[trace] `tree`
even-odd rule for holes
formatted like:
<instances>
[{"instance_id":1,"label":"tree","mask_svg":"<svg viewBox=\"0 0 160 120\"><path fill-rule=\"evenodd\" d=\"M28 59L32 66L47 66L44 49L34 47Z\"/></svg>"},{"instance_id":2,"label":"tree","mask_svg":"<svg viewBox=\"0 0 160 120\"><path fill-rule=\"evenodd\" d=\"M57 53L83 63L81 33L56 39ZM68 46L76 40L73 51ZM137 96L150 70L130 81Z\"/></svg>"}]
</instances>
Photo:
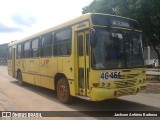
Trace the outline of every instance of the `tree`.
<instances>
[{"instance_id":1,"label":"tree","mask_svg":"<svg viewBox=\"0 0 160 120\"><path fill-rule=\"evenodd\" d=\"M83 8L82 7L83 12L82 10L83 15L85 13L91 12L92 13L96 12L97 13L104 13L111 14L115 14L114 11L114 6L113 2L115 1L109 0L94 0L90 5Z\"/></svg>"},{"instance_id":2,"label":"tree","mask_svg":"<svg viewBox=\"0 0 160 120\"><path fill-rule=\"evenodd\" d=\"M122 16L127 17L138 20L142 26L144 32L151 41L146 41L148 42L157 44L157 42L160 43L160 0L94 0L90 5L83 8L81 9L83 10L82 12L83 14L89 12L105 13L110 14L114 14ZM155 39L155 34L158 37L156 38Z\"/></svg>"},{"instance_id":3,"label":"tree","mask_svg":"<svg viewBox=\"0 0 160 120\"><path fill-rule=\"evenodd\" d=\"M116 6L116 14L119 15L125 16L131 18L138 20L142 26L143 31L144 35L149 39L143 39L144 46L145 45L152 45L156 52L159 60L160 60L160 54L157 48L156 47L159 43L160 45L160 1L158 0L118 0L116 1L120 3ZM125 5L127 4L128 6Z\"/></svg>"}]
</instances>

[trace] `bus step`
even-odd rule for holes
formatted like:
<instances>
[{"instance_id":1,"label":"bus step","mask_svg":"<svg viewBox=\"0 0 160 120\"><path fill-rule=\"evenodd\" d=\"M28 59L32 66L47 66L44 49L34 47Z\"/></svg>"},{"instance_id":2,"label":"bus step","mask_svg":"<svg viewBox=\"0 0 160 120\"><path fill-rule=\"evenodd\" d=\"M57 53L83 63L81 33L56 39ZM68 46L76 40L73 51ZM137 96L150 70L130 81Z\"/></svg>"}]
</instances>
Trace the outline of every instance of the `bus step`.
<instances>
[{"instance_id":1,"label":"bus step","mask_svg":"<svg viewBox=\"0 0 160 120\"><path fill-rule=\"evenodd\" d=\"M76 97L87 100L90 100L90 98L85 96L77 95L76 96Z\"/></svg>"}]
</instances>

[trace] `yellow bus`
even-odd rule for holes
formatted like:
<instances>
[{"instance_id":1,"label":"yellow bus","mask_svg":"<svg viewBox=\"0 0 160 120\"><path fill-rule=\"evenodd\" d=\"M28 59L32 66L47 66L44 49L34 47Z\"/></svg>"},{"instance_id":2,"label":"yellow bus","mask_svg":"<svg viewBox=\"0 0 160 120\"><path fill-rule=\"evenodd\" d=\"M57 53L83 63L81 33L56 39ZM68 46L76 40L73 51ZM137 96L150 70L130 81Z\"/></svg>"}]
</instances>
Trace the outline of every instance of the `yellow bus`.
<instances>
[{"instance_id":1,"label":"yellow bus","mask_svg":"<svg viewBox=\"0 0 160 120\"><path fill-rule=\"evenodd\" d=\"M17 79L20 86L25 84L23 83L28 83L39 86L54 90L56 90L58 98L62 103L69 103L73 97L78 97L86 100L97 101L114 98L125 95L133 95L145 91L147 83L146 78L146 71L144 65L143 53L142 38L142 31L139 23L135 20L123 17L98 13L88 13L74 19L65 23L46 30L9 44L8 67L8 71L9 75Z\"/></svg>"}]
</instances>

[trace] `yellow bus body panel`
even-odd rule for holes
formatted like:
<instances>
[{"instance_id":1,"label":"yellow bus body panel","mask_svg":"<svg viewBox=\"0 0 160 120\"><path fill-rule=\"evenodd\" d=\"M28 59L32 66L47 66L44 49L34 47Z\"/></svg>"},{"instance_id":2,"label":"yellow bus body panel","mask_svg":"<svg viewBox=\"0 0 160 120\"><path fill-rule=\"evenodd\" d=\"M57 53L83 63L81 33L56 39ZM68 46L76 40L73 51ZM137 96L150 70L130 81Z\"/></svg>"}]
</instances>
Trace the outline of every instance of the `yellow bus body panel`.
<instances>
[{"instance_id":1,"label":"yellow bus body panel","mask_svg":"<svg viewBox=\"0 0 160 120\"><path fill-rule=\"evenodd\" d=\"M85 86L82 90L86 89L85 93L80 96L84 97L88 97L92 101L98 101L107 99L114 98L125 95L134 94L141 92L144 92L147 84L146 79L145 68L138 68L107 70L93 70L91 67L91 58L87 56L81 59L78 55L77 38L80 33L82 33L84 38L85 38L86 33L90 33L91 28L93 27L91 19L91 14L86 14L60 25L50 28L46 30L30 36L20 40L21 41L16 41L8 45L10 47L14 46L16 53L16 45L32 39L37 37L41 38L42 35L66 28L66 27L70 27L72 30L71 51L71 55L65 56L55 56L53 55L49 57L26 58L21 58L19 59L15 58L15 70L11 69L13 68L12 64L12 60L8 60L8 74L16 79L18 71L22 72L23 81L35 85L43 87L50 89L55 90L56 86L56 81L55 79L57 75L61 75L65 76L68 81L71 96L76 96L80 95L81 90L78 83L79 79L79 75L78 71L80 67L83 67L86 76L88 70L88 74L89 78L88 80L89 86ZM105 72L121 72L121 78L113 79L101 80L101 74ZM90 57L91 55L91 47L89 47L90 51ZM87 63L84 65L85 61L90 61ZM108 16L113 16L112 14ZM102 25L98 27L103 27ZM12 74L15 72L15 75ZM17 56L16 54L15 52L15 56ZM53 46L52 49L53 51Z\"/></svg>"}]
</instances>

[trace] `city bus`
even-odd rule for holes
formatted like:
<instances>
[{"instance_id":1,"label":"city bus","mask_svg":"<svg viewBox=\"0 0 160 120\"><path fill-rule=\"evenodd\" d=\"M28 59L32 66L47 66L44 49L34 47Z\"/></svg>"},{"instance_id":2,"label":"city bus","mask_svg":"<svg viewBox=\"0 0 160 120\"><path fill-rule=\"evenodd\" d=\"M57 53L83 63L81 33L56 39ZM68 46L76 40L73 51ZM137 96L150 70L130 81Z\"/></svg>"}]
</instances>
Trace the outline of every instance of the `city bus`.
<instances>
[{"instance_id":1,"label":"city bus","mask_svg":"<svg viewBox=\"0 0 160 120\"><path fill-rule=\"evenodd\" d=\"M126 95L134 95L145 91L147 85L146 76L146 70L144 66L142 38L142 30L138 22L135 20L119 16L99 13L88 13L67 22L32 35L20 40L18 40L9 44L8 65L8 74L18 80L18 84L22 86L26 83L28 83L50 89L56 91L59 101L63 103L67 103L71 102L73 97L77 97L83 99L93 101L100 101L108 99L111 99Z\"/></svg>"}]
</instances>

